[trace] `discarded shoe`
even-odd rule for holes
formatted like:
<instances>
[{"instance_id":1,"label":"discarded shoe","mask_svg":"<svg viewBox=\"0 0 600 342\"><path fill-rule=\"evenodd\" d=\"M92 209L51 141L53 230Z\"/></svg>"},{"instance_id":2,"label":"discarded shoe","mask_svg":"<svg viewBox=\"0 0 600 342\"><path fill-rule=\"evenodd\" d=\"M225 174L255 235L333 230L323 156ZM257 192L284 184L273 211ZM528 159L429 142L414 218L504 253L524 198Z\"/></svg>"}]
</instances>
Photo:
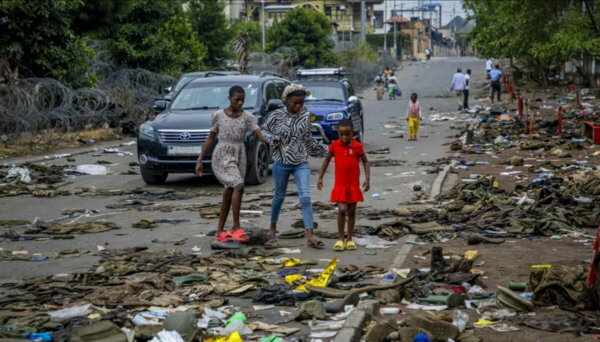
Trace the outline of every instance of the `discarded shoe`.
<instances>
[{"instance_id":1,"label":"discarded shoe","mask_svg":"<svg viewBox=\"0 0 600 342\"><path fill-rule=\"evenodd\" d=\"M451 323L443 321L433 321L424 317L413 315L406 320L411 327L416 328L421 328L431 333L435 340L446 341L449 339L455 339L459 334L458 328Z\"/></svg>"},{"instance_id":2,"label":"discarded shoe","mask_svg":"<svg viewBox=\"0 0 600 342\"><path fill-rule=\"evenodd\" d=\"M327 313L338 313L344 311L345 305L356 305L360 300L358 292L352 292L347 295L341 300L330 302L324 302L325 309Z\"/></svg>"},{"instance_id":3,"label":"discarded shoe","mask_svg":"<svg viewBox=\"0 0 600 342\"><path fill-rule=\"evenodd\" d=\"M238 249L246 247L245 245L235 241L229 242L223 242L215 240L213 242L212 240L210 245L213 250L221 250L234 249Z\"/></svg>"},{"instance_id":4,"label":"discarded shoe","mask_svg":"<svg viewBox=\"0 0 600 342\"><path fill-rule=\"evenodd\" d=\"M432 248L431 253L431 261L430 263L431 271L444 273L445 272L449 269L449 265L446 262L443 257L443 251L441 247L436 246Z\"/></svg>"},{"instance_id":5,"label":"discarded shoe","mask_svg":"<svg viewBox=\"0 0 600 342\"><path fill-rule=\"evenodd\" d=\"M379 322L368 331L365 337L365 342L379 342L384 341L392 334L397 332L398 328L398 324L395 319L390 318ZM399 340L404 342L404 339ZM405 341L412 341L412 339L408 339L410 340Z\"/></svg>"},{"instance_id":6,"label":"discarded shoe","mask_svg":"<svg viewBox=\"0 0 600 342\"><path fill-rule=\"evenodd\" d=\"M301 238L305 237L306 233L305 230L292 230L288 231L285 231L278 234L277 237L281 239L294 239Z\"/></svg>"}]
</instances>

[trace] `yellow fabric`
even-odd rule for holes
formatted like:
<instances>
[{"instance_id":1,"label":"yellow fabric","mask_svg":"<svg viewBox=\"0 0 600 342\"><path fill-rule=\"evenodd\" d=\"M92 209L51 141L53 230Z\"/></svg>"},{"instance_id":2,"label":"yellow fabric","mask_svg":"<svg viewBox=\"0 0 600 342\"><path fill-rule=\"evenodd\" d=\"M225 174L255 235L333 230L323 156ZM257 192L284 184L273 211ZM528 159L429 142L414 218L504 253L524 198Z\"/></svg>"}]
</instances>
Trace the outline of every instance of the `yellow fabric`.
<instances>
[{"instance_id":1,"label":"yellow fabric","mask_svg":"<svg viewBox=\"0 0 600 342\"><path fill-rule=\"evenodd\" d=\"M412 137L417 137L418 133L419 125L419 119L417 118L409 118L409 136Z\"/></svg>"},{"instance_id":2,"label":"yellow fabric","mask_svg":"<svg viewBox=\"0 0 600 342\"><path fill-rule=\"evenodd\" d=\"M496 324L496 322L488 320L483 319L479 319L478 321L474 323L477 326L485 326L492 325Z\"/></svg>"},{"instance_id":3,"label":"yellow fabric","mask_svg":"<svg viewBox=\"0 0 600 342\"><path fill-rule=\"evenodd\" d=\"M323 272L316 278L306 281L302 275L298 274L289 275L285 276L285 280L287 284L293 285L301 284L296 287L296 290L308 292L305 286L307 284L319 287L325 287L328 285L330 278L334 271L336 267L337 263L337 258L333 258L332 260Z\"/></svg>"},{"instance_id":4,"label":"yellow fabric","mask_svg":"<svg viewBox=\"0 0 600 342\"><path fill-rule=\"evenodd\" d=\"M292 267L297 265L300 264L300 260L296 258L282 258L282 259L284 262L284 266L287 267Z\"/></svg>"},{"instance_id":5,"label":"yellow fabric","mask_svg":"<svg viewBox=\"0 0 600 342\"><path fill-rule=\"evenodd\" d=\"M476 250L469 250L464 253L464 257L468 260L474 260L476 259L478 255L478 251Z\"/></svg>"},{"instance_id":6,"label":"yellow fabric","mask_svg":"<svg viewBox=\"0 0 600 342\"><path fill-rule=\"evenodd\" d=\"M235 331L234 332L227 336L215 336L209 337L203 341L207 342L243 342L243 340L240 335L239 332Z\"/></svg>"}]
</instances>

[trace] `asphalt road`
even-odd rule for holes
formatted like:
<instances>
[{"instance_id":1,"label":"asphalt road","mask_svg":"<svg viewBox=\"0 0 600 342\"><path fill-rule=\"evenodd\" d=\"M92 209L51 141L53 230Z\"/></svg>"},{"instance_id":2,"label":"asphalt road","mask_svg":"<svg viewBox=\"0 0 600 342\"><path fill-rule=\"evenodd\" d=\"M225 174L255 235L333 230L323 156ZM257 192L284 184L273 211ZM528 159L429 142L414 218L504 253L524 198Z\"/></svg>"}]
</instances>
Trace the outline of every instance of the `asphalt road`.
<instances>
[{"instance_id":1,"label":"asphalt road","mask_svg":"<svg viewBox=\"0 0 600 342\"><path fill-rule=\"evenodd\" d=\"M176 210L185 204L219 203L221 186L213 177L200 178L193 175L170 175L164 188L171 188L182 194L191 193L194 197L175 201L158 201L171 206L173 211L123 211L105 208L128 196L84 197L74 195L51 198L38 198L23 196L0 198L0 219L52 219L61 216L61 210L71 208L100 210L98 214L66 220L61 223L103 220L114 222L122 229L102 233L78 235L71 240L21 241L0 241L0 248L6 251L25 250L30 254L41 253L47 255L67 249L80 248L90 250L88 254L74 258L52 259L40 262L18 261L4 262L0 270L0 281L9 281L22 278L48 276L54 274L87 271L98 259L96 253L99 248L115 249L136 246L147 246L153 250L172 248L205 254L211 253L210 244L212 238L204 235L216 227L217 219L202 219L197 211ZM367 90L361 95L365 111L365 151L388 147L391 154L368 155L370 160L389 159L406 161L400 166L372 167L371 188L359 210L397 208L400 202L411 200L414 196L413 185L420 184L427 193L437 175L425 173L432 167L416 165L420 161L432 161L449 155L444 145L455 132L449 128L451 121L430 121L431 115L456 111L457 105L448 88L453 74L458 67L473 69L473 84L484 83L484 61L468 58L440 59L427 62L406 62L397 74L403 94L401 99L377 101L373 90ZM136 156L120 157L113 153L104 153L96 157L89 153L74 155L76 162L68 162L64 159L50 160L45 162L65 165L95 164L97 160L105 160L111 163L109 176L72 176L67 179L70 183L63 188L74 190L87 187L102 189L132 189L145 186L139 175L121 174L127 171L129 162L136 161ZM400 247L376 251L375 255L365 254L366 250L360 247L357 251L337 253L332 250L335 240L325 239L325 250L307 249L304 239L279 241L302 250L293 257L317 259L321 269L332 257L338 257L339 264L374 265L389 267L398 254ZM411 92L417 92L424 110L419 142L407 142L407 124L404 119ZM293 207L298 203L298 197L287 197L279 224L279 232L289 230L292 222L301 218L301 211ZM248 209L257 204L264 214L257 217L243 217L243 226L268 228L270 208L263 202L244 202L243 208ZM177 224L160 224L156 229L133 229L130 223L144 218L185 218L191 221ZM333 164L325 179L325 191L316 190L317 175L313 175L313 200L327 202L333 182ZM336 219L326 220L314 218L320 225L318 229L336 232ZM271 176L266 184L246 188L247 192L272 191L273 186ZM154 243L155 238L165 241L187 239L184 244L176 246L172 243ZM373 226L385 222L361 219L356 224ZM39 160L39 156L2 161L9 164L26 160ZM322 160L312 159L310 163L315 172L320 168ZM120 151L135 152L135 146L119 146ZM290 182L290 191L294 191L295 184ZM405 138L391 138L404 133Z\"/></svg>"}]
</instances>

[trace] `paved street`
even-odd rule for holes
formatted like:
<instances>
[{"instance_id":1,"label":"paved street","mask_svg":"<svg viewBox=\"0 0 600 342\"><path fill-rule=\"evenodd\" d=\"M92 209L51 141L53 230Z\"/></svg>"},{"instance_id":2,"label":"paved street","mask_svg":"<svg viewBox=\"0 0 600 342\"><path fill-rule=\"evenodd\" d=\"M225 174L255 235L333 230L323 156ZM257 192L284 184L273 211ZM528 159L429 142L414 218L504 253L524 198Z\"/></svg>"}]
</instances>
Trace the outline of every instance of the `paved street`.
<instances>
[{"instance_id":1,"label":"paved street","mask_svg":"<svg viewBox=\"0 0 600 342\"><path fill-rule=\"evenodd\" d=\"M95 254L99 247L113 249L137 246L147 246L153 250L175 248L190 252L197 246L202 254L210 253L210 237L199 237L215 229L217 219L202 219L196 211L177 210L178 206L189 204L219 203L221 186L213 177L201 178L191 175L171 175L163 188L171 188L182 194L191 194L189 199L161 202L175 208L169 212L107 209L106 206L122 201L126 196L93 197L65 196L53 198L38 198L27 196L7 197L0 199L0 218L32 220L37 217L44 220L60 217L62 209L93 209L101 212L60 222L80 222L104 220L118 224L122 229L102 233L77 235L74 240L56 240L11 242L4 240L0 246L6 250L22 249L32 253L51 254L65 249L78 248L89 250L89 254L76 258L53 259L40 262L13 261L5 263L0 272L1 280L75 272L87 270L98 258ZM414 196L413 185L418 184L428 193L437 174L425 174L430 167L416 165L420 161L433 161L446 155L446 147L442 145L452 133L449 127L452 122L433 122L427 119L432 114L456 110L455 98L445 98L452 74L458 66L473 69L475 83L481 78L482 62L474 59L436 59L429 63L407 62L398 74L403 95L401 99L376 101L374 91L368 90L362 95L366 116L365 150L369 151L382 147L389 147L391 154L369 155L370 160L389 159L406 161L402 166L372 167L372 187L360 209L395 209L399 202L411 200ZM70 164L94 164L99 160L109 161L111 174L103 176L71 176L65 188L73 191L87 187L102 189L132 189L145 186L139 175L125 175L129 162L135 161L135 156L120 157L113 153L103 153L99 156L86 153L74 155L76 162L68 162L64 159L50 160L45 163ZM280 240L281 244L296 245L302 249L302 254L294 256L325 260L337 256L341 263L368 264L388 267L395 259L398 249L378 250L376 255L365 255L365 249L337 254L332 251L334 240L325 240L326 250L307 250L304 239ZM424 118L420 133L423 137L417 142L408 142L406 138L390 138L407 132L407 124L403 121L410 92L417 92L424 109ZM287 197L279 226L279 232L289 230L292 223L301 217L300 210L291 208L298 202L297 197ZM185 218L191 220L176 225L164 223L150 230L132 228L130 223L144 218ZM325 178L325 189L320 193L316 188L316 174L313 178L313 200L327 202L333 181L333 165ZM270 208L263 203L261 217L243 217L245 227L268 227ZM336 232L335 219L322 220L317 212L315 219L320 225L319 230ZM247 193L272 191L272 177L262 186L247 187ZM187 239L183 245L152 243L156 239L166 241ZM381 222L361 219L356 224L373 226ZM321 166L321 160L313 159L310 167L316 171ZM119 146L120 151L135 152L135 146ZM242 206L247 209L259 202L246 203ZM292 182L289 191L295 190ZM377 199L372 194L380 194Z\"/></svg>"}]
</instances>

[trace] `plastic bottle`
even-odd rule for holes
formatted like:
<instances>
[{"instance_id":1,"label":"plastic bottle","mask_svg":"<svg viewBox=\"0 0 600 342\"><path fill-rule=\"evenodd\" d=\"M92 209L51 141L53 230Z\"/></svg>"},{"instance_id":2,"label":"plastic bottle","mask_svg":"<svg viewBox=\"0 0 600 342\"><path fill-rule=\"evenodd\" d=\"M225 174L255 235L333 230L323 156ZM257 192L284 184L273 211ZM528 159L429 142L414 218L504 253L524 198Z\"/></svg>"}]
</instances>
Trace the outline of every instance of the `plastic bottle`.
<instances>
[{"instance_id":1,"label":"plastic bottle","mask_svg":"<svg viewBox=\"0 0 600 342\"><path fill-rule=\"evenodd\" d=\"M383 315L387 315L398 314L402 312L401 308L399 307L386 307L380 309L380 313Z\"/></svg>"}]
</instances>

